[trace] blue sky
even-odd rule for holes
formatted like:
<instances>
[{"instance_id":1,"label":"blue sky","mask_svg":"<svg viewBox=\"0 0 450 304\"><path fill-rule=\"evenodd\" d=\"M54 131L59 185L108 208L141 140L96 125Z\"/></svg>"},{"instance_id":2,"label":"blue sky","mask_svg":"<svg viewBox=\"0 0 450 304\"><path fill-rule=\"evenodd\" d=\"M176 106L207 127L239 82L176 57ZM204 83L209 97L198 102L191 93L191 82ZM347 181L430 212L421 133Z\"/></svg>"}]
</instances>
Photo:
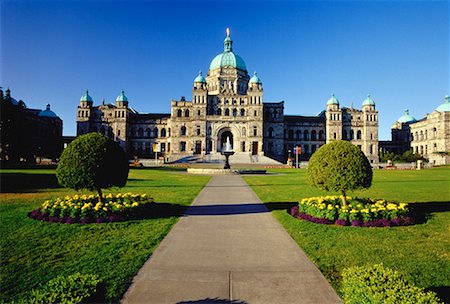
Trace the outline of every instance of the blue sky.
<instances>
[{"instance_id":1,"label":"blue sky","mask_svg":"<svg viewBox=\"0 0 450 304\"><path fill-rule=\"evenodd\" d=\"M185 96L190 100L192 82L200 69L206 74L211 60L222 51L226 27L230 27L234 51L244 59L250 74L257 71L264 84L264 101L285 101L285 115L315 115L325 108L326 101L333 92L343 106L359 107L368 93L372 95L380 114L379 139L390 139L390 126L407 109L418 119L431 112L444 101L444 96L450 93L449 42L449 1L164 1L9 1L1 0L1 63L0 86L10 88L14 97L24 100L29 108L45 108L45 103L50 103L53 109L64 121L64 135L76 135L75 114L80 97L87 88L97 105L104 99L112 103L123 88L132 107L143 113L170 113L170 99Z\"/></svg>"}]
</instances>

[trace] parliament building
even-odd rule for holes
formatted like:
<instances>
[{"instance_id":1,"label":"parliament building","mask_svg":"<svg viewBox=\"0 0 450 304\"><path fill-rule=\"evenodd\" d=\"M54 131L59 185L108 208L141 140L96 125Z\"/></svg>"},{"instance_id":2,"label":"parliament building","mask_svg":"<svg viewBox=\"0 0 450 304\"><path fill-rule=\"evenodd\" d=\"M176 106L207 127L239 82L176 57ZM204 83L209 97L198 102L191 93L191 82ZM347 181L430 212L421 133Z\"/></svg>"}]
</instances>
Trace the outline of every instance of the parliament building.
<instances>
[{"instance_id":1,"label":"parliament building","mask_svg":"<svg viewBox=\"0 0 450 304\"><path fill-rule=\"evenodd\" d=\"M363 101L361 110L340 106L338 99L334 95L327 101L325 110L316 116L284 115L284 101L276 102L266 102L263 98L263 83L256 72L250 77L244 60L233 51L233 43L228 28L223 51L212 59L206 78L201 72L194 79L192 89L192 99L171 100L171 114L142 114L133 109L123 91L119 95L114 104L106 103L96 106L87 91L81 98L77 111L77 135L93 132L99 132L115 140L126 150L130 157L149 158L154 157L154 147L157 147L158 155L170 162L194 157L219 156L228 137L237 157L254 161L270 158L284 163L297 146L301 148L300 160L307 160L321 145L336 140L347 140L358 146L373 164L378 164L378 112L370 95Z\"/></svg>"}]
</instances>

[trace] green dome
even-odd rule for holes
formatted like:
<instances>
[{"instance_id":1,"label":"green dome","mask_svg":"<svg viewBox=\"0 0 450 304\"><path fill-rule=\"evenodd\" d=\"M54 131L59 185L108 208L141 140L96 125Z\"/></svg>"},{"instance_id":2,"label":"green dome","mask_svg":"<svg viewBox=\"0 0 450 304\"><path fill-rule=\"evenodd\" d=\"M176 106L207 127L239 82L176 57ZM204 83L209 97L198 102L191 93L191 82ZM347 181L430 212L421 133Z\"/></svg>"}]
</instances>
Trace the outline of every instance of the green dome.
<instances>
[{"instance_id":1,"label":"green dome","mask_svg":"<svg viewBox=\"0 0 450 304\"><path fill-rule=\"evenodd\" d=\"M206 80L204 76L202 76L202 72L200 70L198 75L194 80L195 83L206 83Z\"/></svg>"},{"instance_id":2,"label":"green dome","mask_svg":"<svg viewBox=\"0 0 450 304\"><path fill-rule=\"evenodd\" d=\"M92 100L91 96L89 96L88 91L87 89L86 92L80 99L81 102L93 102L93 98Z\"/></svg>"},{"instance_id":3,"label":"green dome","mask_svg":"<svg viewBox=\"0 0 450 304\"><path fill-rule=\"evenodd\" d=\"M443 112L450 112L450 96L447 95L446 97L445 95L445 99L444 103L439 106L436 110L436 111Z\"/></svg>"},{"instance_id":4,"label":"green dome","mask_svg":"<svg viewBox=\"0 0 450 304\"><path fill-rule=\"evenodd\" d=\"M211 62L209 70L212 70L222 68L235 68L239 69L243 71L247 71L245 62L241 57L237 55L232 52L232 38L231 40L229 29L227 29L227 36L224 41L224 52L216 56Z\"/></svg>"},{"instance_id":5,"label":"green dome","mask_svg":"<svg viewBox=\"0 0 450 304\"><path fill-rule=\"evenodd\" d=\"M123 90L122 90L120 95L116 98L116 102L128 102L128 98L125 95Z\"/></svg>"},{"instance_id":6,"label":"green dome","mask_svg":"<svg viewBox=\"0 0 450 304\"><path fill-rule=\"evenodd\" d=\"M333 93L331 97L327 102L327 105L339 105L339 101L338 100Z\"/></svg>"},{"instance_id":7,"label":"green dome","mask_svg":"<svg viewBox=\"0 0 450 304\"><path fill-rule=\"evenodd\" d=\"M47 104L46 106L46 110L43 110L39 112L38 116L40 117L57 118L58 116L51 110L50 109L50 104Z\"/></svg>"},{"instance_id":8,"label":"green dome","mask_svg":"<svg viewBox=\"0 0 450 304\"><path fill-rule=\"evenodd\" d=\"M369 94L366 99L363 101L362 105L364 106L368 105L371 106L375 106L375 103L371 98Z\"/></svg>"},{"instance_id":9,"label":"green dome","mask_svg":"<svg viewBox=\"0 0 450 304\"><path fill-rule=\"evenodd\" d=\"M253 83L258 84L262 84L262 83L259 77L258 77L256 72L254 72L254 75L250 78L250 82Z\"/></svg>"},{"instance_id":10,"label":"green dome","mask_svg":"<svg viewBox=\"0 0 450 304\"><path fill-rule=\"evenodd\" d=\"M416 122L416 119L412 116L409 114L409 110L407 109L406 108L404 115L401 116L397 121L400 123L411 123Z\"/></svg>"}]
</instances>

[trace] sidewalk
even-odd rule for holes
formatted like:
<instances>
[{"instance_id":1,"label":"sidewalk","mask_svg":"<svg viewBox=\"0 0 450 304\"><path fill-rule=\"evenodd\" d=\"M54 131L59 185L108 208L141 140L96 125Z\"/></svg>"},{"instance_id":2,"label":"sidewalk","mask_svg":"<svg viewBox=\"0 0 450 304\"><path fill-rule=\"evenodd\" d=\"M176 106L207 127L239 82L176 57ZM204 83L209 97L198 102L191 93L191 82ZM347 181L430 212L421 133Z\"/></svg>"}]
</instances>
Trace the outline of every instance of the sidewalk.
<instances>
[{"instance_id":1,"label":"sidewalk","mask_svg":"<svg viewBox=\"0 0 450 304\"><path fill-rule=\"evenodd\" d=\"M342 303L321 273L274 218L251 189L239 175L224 175L213 177L206 187L202 190L184 216L173 228L139 272L122 300L122 303L247 303L251 304L266 303Z\"/></svg>"}]
</instances>

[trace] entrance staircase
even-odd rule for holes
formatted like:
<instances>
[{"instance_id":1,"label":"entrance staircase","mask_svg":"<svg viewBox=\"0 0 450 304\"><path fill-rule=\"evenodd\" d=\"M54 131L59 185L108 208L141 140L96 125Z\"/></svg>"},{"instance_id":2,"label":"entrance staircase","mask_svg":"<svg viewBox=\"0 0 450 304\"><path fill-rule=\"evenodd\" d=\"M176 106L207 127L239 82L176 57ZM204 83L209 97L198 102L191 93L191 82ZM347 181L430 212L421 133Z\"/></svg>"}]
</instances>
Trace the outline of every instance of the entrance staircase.
<instances>
[{"instance_id":1,"label":"entrance staircase","mask_svg":"<svg viewBox=\"0 0 450 304\"><path fill-rule=\"evenodd\" d=\"M282 163L275 160L266 156L260 155L250 155L247 153L242 153L236 152L235 154L230 156L229 161L231 165L236 164L261 165L265 165L263 166L272 165L276 166L279 165L283 165ZM195 163L218 164L223 164L225 161L225 157L219 153L213 153L206 155L194 155L186 157L186 156L173 161L173 163Z\"/></svg>"}]
</instances>

